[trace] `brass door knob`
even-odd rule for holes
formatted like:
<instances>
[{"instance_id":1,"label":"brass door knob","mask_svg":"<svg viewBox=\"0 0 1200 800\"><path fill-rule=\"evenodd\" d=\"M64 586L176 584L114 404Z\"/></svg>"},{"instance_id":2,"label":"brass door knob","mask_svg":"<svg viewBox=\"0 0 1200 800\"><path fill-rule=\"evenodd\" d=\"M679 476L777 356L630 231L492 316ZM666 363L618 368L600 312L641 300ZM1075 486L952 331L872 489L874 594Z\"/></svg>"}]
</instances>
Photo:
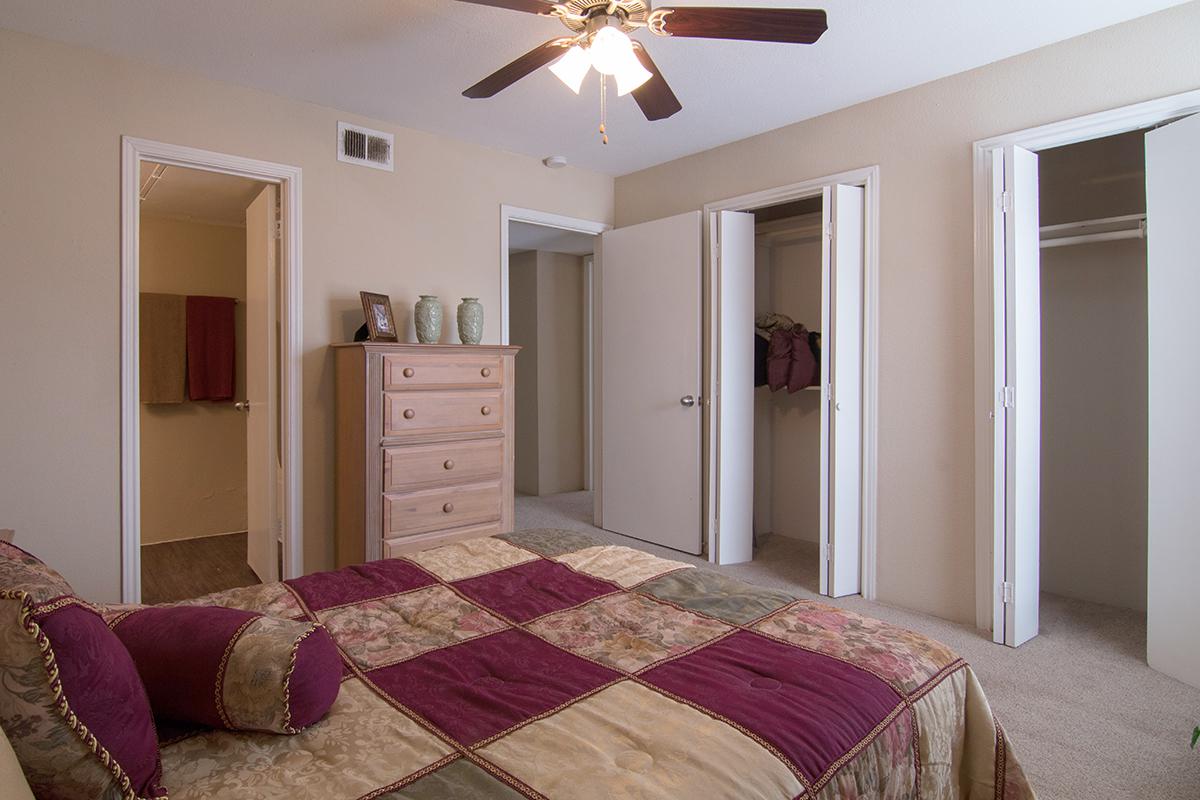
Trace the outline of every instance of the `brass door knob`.
<instances>
[{"instance_id":1,"label":"brass door knob","mask_svg":"<svg viewBox=\"0 0 1200 800\"><path fill-rule=\"evenodd\" d=\"M480 373L482 377L489 377L491 374L491 369L486 367L481 369Z\"/></svg>"},{"instance_id":2,"label":"brass door knob","mask_svg":"<svg viewBox=\"0 0 1200 800\"><path fill-rule=\"evenodd\" d=\"M453 503L445 503L442 508L444 513L451 513L454 509Z\"/></svg>"},{"instance_id":3,"label":"brass door knob","mask_svg":"<svg viewBox=\"0 0 1200 800\"><path fill-rule=\"evenodd\" d=\"M411 367L407 367L403 369L402 373L405 378L410 378L414 376L414 371Z\"/></svg>"},{"instance_id":4,"label":"brass door knob","mask_svg":"<svg viewBox=\"0 0 1200 800\"><path fill-rule=\"evenodd\" d=\"M455 467L455 462L451 459L447 459L443 465L445 470L451 470Z\"/></svg>"},{"instance_id":5,"label":"brass door knob","mask_svg":"<svg viewBox=\"0 0 1200 800\"><path fill-rule=\"evenodd\" d=\"M491 408L485 405L481 409L481 414L486 416L491 414Z\"/></svg>"},{"instance_id":6,"label":"brass door knob","mask_svg":"<svg viewBox=\"0 0 1200 800\"><path fill-rule=\"evenodd\" d=\"M412 419L415 417L415 413L414 409L408 408L403 411L403 415L405 419Z\"/></svg>"}]
</instances>

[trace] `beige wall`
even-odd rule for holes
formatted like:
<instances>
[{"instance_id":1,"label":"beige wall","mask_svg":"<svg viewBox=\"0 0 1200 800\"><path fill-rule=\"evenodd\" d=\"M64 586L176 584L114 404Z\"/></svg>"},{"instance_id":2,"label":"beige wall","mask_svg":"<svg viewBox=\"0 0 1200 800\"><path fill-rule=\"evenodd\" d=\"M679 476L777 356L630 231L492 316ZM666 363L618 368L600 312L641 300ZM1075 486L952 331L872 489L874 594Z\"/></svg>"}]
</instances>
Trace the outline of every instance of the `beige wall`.
<instances>
[{"instance_id":1,"label":"beige wall","mask_svg":"<svg viewBox=\"0 0 1200 800\"><path fill-rule=\"evenodd\" d=\"M1147 252L1144 240L1122 240L1043 249L1041 255L1042 380L1041 523L1041 587L1045 592L1144 611L1147 597ZM1051 224L1146 212L1143 133L1132 133L1043 152L1039 157L1041 222Z\"/></svg>"},{"instance_id":2,"label":"beige wall","mask_svg":"<svg viewBox=\"0 0 1200 800\"><path fill-rule=\"evenodd\" d=\"M557 253L538 252L538 354L539 494L546 495L584 489L584 444L585 434L584 411L584 274L582 257Z\"/></svg>"},{"instance_id":3,"label":"beige wall","mask_svg":"<svg viewBox=\"0 0 1200 800\"><path fill-rule=\"evenodd\" d=\"M538 260L536 250L511 255L509 265L510 293L509 297L510 343L522 347L516 358L515 465L515 489L520 494L537 495L539 476L538 373L538 292L537 288Z\"/></svg>"},{"instance_id":4,"label":"beige wall","mask_svg":"<svg viewBox=\"0 0 1200 800\"><path fill-rule=\"evenodd\" d=\"M246 417L229 403L202 402L175 404L140 404L141 435L141 532L143 544L246 530ZM245 229L142 215L140 235L140 290L147 292L225 296L241 300L234 311L237 342L235 386L240 394L245 388L245 312L246 264Z\"/></svg>"},{"instance_id":5,"label":"beige wall","mask_svg":"<svg viewBox=\"0 0 1200 800\"><path fill-rule=\"evenodd\" d=\"M1041 266L1042 308L1041 586L1044 591L1099 603L1145 610L1147 586L1147 324L1146 243L1138 239L1043 249Z\"/></svg>"},{"instance_id":6,"label":"beige wall","mask_svg":"<svg viewBox=\"0 0 1200 800\"><path fill-rule=\"evenodd\" d=\"M613 219L613 180L574 168L547 170L539 161L305 103L16 33L0 30L0 153L0 232L3 278L0 300L0 371L7 389L0 393L0 526L16 528L23 544L61 570L84 597L105 602L119 595L119 214L120 136L130 135L300 166L303 170L303 408L304 566L309 571L332 566L333 375L328 343L348 340L362 320L358 292L363 289L391 294L401 330L408 330L418 293L479 296L487 312L484 342L499 341L499 206L504 203L608 222ZM339 163L335 157L336 123L340 118L395 133L397 171L390 173Z\"/></svg>"},{"instance_id":7,"label":"beige wall","mask_svg":"<svg viewBox=\"0 0 1200 800\"><path fill-rule=\"evenodd\" d=\"M584 361L585 355L583 258L551 252L529 251L510 256L510 342L524 347L518 357L517 381L516 488L521 494L548 495L584 489Z\"/></svg>"},{"instance_id":8,"label":"beige wall","mask_svg":"<svg viewBox=\"0 0 1200 800\"><path fill-rule=\"evenodd\" d=\"M756 519L770 519L770 532L815 542L819 540L820 498L820 391L803 391L788 393L785 388L775 392L764 386L756 388L756 430L761 427L767 431L769 442L756 436L757 445L755 482L757 502L770 504L769 512L756 511ZM757 248L759 257L766 260L765 270L755 276L767 282L767 291L759 301L762 311L783 313L814 331L821 331L821 296L822 246L819 238L790 242L785 240L770 247ZM797 217L797 225L820 224L820 217ZM756 286L756 297L760 296L761 286ZM765 483L767 494L761 491Z\"/></svg>"},{"instance_id":9,"label":"beige wall","mask_svg":"<svg viewBox=\"0 0 1200 800\"><path fill-rule=\"evenodd\" d=\"M1200 29L1200 2L1160 13L617 179L617 224L626 225L695 209L710 201L873 164L881 167L878 522L878 595L880 600L966 622L975 620L973 293L972 141L986 137L1200 87L1200 59L1196 58L1195 31Z\"/></svg>"}]
</instances>

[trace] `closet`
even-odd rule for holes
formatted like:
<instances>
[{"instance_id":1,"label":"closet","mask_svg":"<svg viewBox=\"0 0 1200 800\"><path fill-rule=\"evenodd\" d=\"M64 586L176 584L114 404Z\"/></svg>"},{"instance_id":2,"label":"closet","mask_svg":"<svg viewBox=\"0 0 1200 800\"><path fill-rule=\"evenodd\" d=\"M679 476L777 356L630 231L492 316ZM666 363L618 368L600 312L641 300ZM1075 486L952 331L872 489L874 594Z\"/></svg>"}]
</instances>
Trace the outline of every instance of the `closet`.
<instances>
[{"instance_id":1,"label":"closet","mask_svg":"<svg viewBox=\"0 0 1200 800\"><path fill-rule=\"evenodd\" d=\"M1042 592L1144 612L1147 594L1147 353L1147 262L1144 130L1039 152L1041 251L1041 435L1040 588Z\"/></svg>"},{"instance_id":2,"label":"closet","mask_svg":"<svg viewBox=\"0 0 1200 800\"><path fill-rule=\"evenodd\" d=\"M746 331L746 342L755 346L753 528L757 542L778 535L804 544L799 548L811 554L812 590L840 597L860 591L861 472L863 211L861 187L828 186L822 195L755 210L754 332Z\"/></svg>"}]
</instances>

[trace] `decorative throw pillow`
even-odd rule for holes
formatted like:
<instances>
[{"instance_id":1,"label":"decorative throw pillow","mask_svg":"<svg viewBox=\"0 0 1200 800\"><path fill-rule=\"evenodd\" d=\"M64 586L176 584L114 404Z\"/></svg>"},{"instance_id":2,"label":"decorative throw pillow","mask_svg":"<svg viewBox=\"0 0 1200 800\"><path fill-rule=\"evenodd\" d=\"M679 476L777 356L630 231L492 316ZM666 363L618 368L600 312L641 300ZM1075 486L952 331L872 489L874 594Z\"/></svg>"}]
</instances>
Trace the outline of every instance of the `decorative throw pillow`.
<instances>
[{"instance_id":1,"label":"decorative throw pillow","mask_svg":"<svg viewBox=\"0 0 1200 800\"><path fill-rule=\"evenodd\" d=\"M216 606L155 606L126 610L109 619L109 624L130 653L150 697L155 715L173 721L198 723L216 728L293 734L324 717L339 692L343 668L338 651L325 627L315 623L274 618L248 611Z\"/></svg>"},{"instance_id":2,"label":"decorative throw pillow","mask_svg":"<svg viewBox=\"0 0 1200 800\"><path fill-rule=\"evenodd\" d=\"M0 723L36 796L67 800L120 797L130 800L165 798L155 729L148 700L130 656L94 608L73 596L68 582L36 558L10 544L0 543Z\"/></svg>"}]
</instances>

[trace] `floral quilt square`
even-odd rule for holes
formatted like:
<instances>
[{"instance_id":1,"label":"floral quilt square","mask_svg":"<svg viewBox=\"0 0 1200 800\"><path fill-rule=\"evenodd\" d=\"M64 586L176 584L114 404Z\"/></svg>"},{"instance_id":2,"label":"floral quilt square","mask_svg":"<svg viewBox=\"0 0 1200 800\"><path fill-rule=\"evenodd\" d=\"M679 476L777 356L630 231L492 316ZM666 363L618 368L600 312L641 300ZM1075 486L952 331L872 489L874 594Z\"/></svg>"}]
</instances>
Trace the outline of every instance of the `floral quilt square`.
<instances>
[{"instance_id":1,"label":"floral quilt square","mask_svg":"<svg viewBox=\"0 0 1200 800\"><path fill-rule=\"evenodd\" d=\"M379 688L465 745L472 745L555 708L620 677L618 673L561 650L524 631L511 629L423 654L415 658L369 672L367 677Z\"/></svg>"},{"instance_id":2,"label":"floral quilt square","mask_svg":"<svg viewBox=\"0 0 1200 800\"><path fill-rule=\"evenodd\" d=\"M642 584L635 590L692 610L735 624L746 624L790 603L795 599L784 592L750 585L716 572L705 569L691 569L675 571Z\"/></svg>"},{"instance_id":3,"label":"floral quilt square","mask_svg":"<svg viewBox=\"0 0 1200 800\"><path fill-rule=\"evenodd\" d=\"M637 594L623 593L599 598L582 606L543 617L528 627L531 631L560 646L622 671L635 672L649 665L682 653L732 630L731 626L663 604Z\"/></svg>"},{"instance_id":4,"label":"floral quilt square","mask_svg":"<svg viewBox=\"0 0 1200 800\"><path fill-rule=\"evenodd\" d=\"M671 798L694 798L698 800L745 800L752 798L791 798L804 795L804 788L794 773L768 750L727 723L631 681L615 684L548 717L532 723L484 747L478 752L550 800L593 800Z\"/></svg>"},{"instance_id":5,"label":"floral quilt square","mask_svg":"<svg viewBox=\"0 0 1200 800\"><path fill-rule=\"evenodd\" d=\"M268 733L209 731L162 748L163 780L173 800L210 800L214 798L254 798L258 800L294 800L305 797L326 800L355 800L437 762L452 752L452 747L391 706L358 679L344 682L338 697L326 718L291 737Z\"/></svg>"},{"instance_id":6,"label":"floral quilt square","mask_svg":"<svg viewBox=\"0 0 1200 800\"><path fill-rule=\"evenodd\" d=\"M522 623L553 612L579 605L599 596L619 591L615 585L574 571L560 564L542 558L510 568L457 582L453 586L473 601L509 619Z\"/></svg>"},{"instance_id":7,"label":"floral quilt square","mask_svg":"<svg viewBox=\"0 0 1200 800\"><path fill-rule=\"evenodd\" d=\"M401 661L431 650L504 629L507 624L462 598L446 587L438 585L411 592L320 612L318 617L345 652L365 671Z\"/></svg>"},{"instance_id":8,"label":"floral quilt square","mask_svg":"<svg viewBox=\"0 0 1200 800\"><path fill-rule=\"evenodd\" d=\"M234 588L170 604L182 606L220 606L256 612L269 616L293 619L304 616L304 612L292 592L282 583L269 583L250 586Z\"/></svg>"},{"instance_id":9,"label":"floral quilt square","mask_svg":"<svg viewBox=\"0 0 1200 800\"><path fill-rule=\"evenodd\" d=\"M448 582L455 581L539 559L537 555L496 538L489 537L462 541L410 554L406 558Z\"/></svg>"},{"instance_id":10,"label":"floral quilt square","mask_svg":"<svg viewBox=\"0 0 1200 800\"><path fill-rule=\"evenodd\" d=\"M881 677L906 694L914 691L944 668L958 660L957 656L943 644L916 633L842 609L810 601L804 601L755 625L756 629L770 636L853 663Z\"/></svg>"},{"instance_id":11,"label":"floral quilt square","mask_svg":"<svg viewBox=\"0 0 1200 800\"><path fill-rule=\"evenodd\" d=\"M629 588L648 580L679 569L692 568L691 565L660 558L645 552L626 547L609 545L590 547L555 557L556 560L582 572L611 581L625 588Z\"/></svg>"}]
</instances>

